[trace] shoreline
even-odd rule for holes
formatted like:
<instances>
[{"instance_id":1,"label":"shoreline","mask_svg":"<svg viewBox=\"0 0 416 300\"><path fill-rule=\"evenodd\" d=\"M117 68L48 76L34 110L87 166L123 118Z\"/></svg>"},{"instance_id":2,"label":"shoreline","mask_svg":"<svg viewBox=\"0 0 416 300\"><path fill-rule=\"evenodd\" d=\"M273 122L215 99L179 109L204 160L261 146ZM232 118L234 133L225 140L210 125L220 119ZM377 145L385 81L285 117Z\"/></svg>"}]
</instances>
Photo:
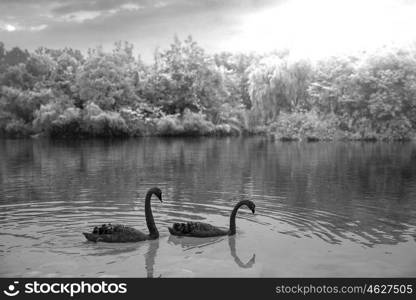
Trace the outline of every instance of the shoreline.
<instances>
[{"instance_id":1,"label":"shoreline","mask_svg":"<svg viewBox=\"0 0 416 300\"><path fill-rule=\"evenodd\" d=\"M125 140L146 138L181 139L198 139L215 138L219 139L226 138L252 138L261 137L283 143L320 143L343 142L379 143L377 142L390 143L401 143L416 142L416 136L410 138L402 139L382 138L384 139L370 138L359 138L339 137L330 139L326 138L306 137L308 136L292 138L284 137L278 137L274 134L262 133L248 133L224 135L225 134L209 134L203 135L193 134L161 135L126 136L76 136L54 137L49 136L45 133L40 133L36 134L23 136L14 136L0 135L0 140L40 140L63 141L110 140Z\"/></svg>"}]
</instances>

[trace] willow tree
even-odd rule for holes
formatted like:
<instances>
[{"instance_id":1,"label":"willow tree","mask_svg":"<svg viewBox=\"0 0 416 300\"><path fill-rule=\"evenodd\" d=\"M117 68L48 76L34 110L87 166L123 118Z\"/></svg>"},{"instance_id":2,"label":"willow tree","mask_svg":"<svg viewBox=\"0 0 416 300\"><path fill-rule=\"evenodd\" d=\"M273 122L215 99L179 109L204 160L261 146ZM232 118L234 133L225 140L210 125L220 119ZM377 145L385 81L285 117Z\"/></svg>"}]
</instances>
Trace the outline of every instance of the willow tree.
<instances>
[{"instance_id":1,"label":"willow tree","mask_svg":"<svg viewBox=\"0 0 416 300\"><path fill-rule=\"evenodd\" d=\"M270 55L265 57L258 62L252 65L249 69L249 92L253 107L253 110L257 115L260 121L267 123L275 120L281 111L290 112L296 109L306 101L307 93L307 89L311 72L311 68L309 63L305 61L290 61L287 56Z\"/></svg>"}]
</instances>

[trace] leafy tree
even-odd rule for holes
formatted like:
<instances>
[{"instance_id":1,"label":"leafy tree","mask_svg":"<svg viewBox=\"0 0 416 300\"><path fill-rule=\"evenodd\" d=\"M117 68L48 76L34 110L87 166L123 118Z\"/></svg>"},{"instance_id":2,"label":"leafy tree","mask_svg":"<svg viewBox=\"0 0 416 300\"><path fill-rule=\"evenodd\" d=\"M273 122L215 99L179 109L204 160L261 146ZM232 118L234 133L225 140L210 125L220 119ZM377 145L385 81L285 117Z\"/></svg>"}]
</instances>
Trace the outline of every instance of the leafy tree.
<instances>
[{"instance_id":1,"label":"leafy tree","mask_svg":"<svg viewBox=\"0 0 416 300\"><path fill-rule=\"evenodd\" d=\"M356 66L355 65L356 59L353 57L332 57L328 59L318 62L318 63L314 70L308 90L309 96L309 107L316 107L321 112L325 114L330 113L342 114L343 113L340 109L340 102L343 101L345 105L344 109L355 109L354 98L343 97L350 88L351 90L351 77L354 75Z\"/></svg>"},{"instance_id":2,"label":"leafy tree","mask_svg":"<svg viewBox=\"0 0 416 300\"><path fill-rule=\"evenodd\" d=\"M146 98L153 98L154 105L161 105L164 111L171 114L176 113L182 114L186 108L192 111L201 111L214 115L224 93L222 83L222 76L214 64L213 60L206 55L201 47L189 37L183 42L176 37L168 50L157 53L155 59L155 66L152 77L149 81L150 90Z\"/></svg>"},{"instance_id":3,"label":"leafy tree","mask_svg":"<svg viewBox=\"0 0 416 300\"><path fill-rule=\"evenodd\" d=\"M4 56L4 60L6 64L11 66L16 65L20 63L25 63L29 56L29 52L26 50L22 50L18 47L15 47L10 50L5 52Z\"/></svg>"},{"instance_id":4,"label":"leafy tree","mask_svg":"<svg viewBox=\"0 0 416 300\"><path fill-rule=\"evenodd\" d=\"M358 119L365 118L369 120L369 126L375 133L383 135L393 136L397 134L401 136L411 129L411 121L407 118L412 116L415 112L415 99L416 91L414 88L414 80L416 77L416 60L407 52L400 51L384 53L370 56L359 66L353 78L353 84L347 94L352 92L357 102L361 105L349 116L353 124Z\"/></svg>"},{"instance_id":5,"label":"leafy tree","mask_svg":"<svg viewBox=\"0 0 416 300\"><path fill-rule=\"evenodd\" d=\"M95 102L101 109L108 110L116 110L126 105L133 105L138 99L134 92L135 68L131 47L127 44L124 49L117 45L112 54L103 52L100 48L91 51L85 63L80 67L76 77L76 83L79 88L79 94L81 102L80 107L84 107L85 104Z\"/></svg>"}]
</instances>

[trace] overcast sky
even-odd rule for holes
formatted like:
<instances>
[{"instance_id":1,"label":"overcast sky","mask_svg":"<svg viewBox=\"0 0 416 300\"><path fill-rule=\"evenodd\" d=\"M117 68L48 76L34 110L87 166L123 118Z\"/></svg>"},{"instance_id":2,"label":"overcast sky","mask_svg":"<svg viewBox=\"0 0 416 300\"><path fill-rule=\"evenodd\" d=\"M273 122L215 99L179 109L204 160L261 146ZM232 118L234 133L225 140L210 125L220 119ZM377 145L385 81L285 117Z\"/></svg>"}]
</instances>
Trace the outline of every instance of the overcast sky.
<instances>
[{"instance_id":1,"label":"overcast sky","mask_svg":"<svg viewBox=\"0 0 416 300\"><path fill-rule=\"evenodd\" d=\"M118 40L126 40L133 43L137 52L141 53L144 59L149 60L156 47L166 47L176 33L181 39L190 34L209 52L226 50L235 51L266 51L276 48L288 48L299 55L313 57L332 54L336 52L372 48L391 43L408 43L416 39L416 0L227 0L54 0L0 0L0 39L9 48L16 45L24 48L33 49L39 46L58 48L68 46L83 50L102 44L107 48Z\"/></svg>"}]
</instances>

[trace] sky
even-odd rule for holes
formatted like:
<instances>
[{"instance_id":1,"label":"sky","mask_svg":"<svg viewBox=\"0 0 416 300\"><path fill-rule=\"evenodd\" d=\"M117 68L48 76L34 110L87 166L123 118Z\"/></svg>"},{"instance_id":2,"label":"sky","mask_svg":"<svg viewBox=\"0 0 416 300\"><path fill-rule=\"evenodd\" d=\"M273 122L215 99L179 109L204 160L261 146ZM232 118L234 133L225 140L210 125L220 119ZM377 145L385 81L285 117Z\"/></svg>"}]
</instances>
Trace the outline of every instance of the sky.
<instances>
[{"instance_id":1,"label":"sky","mask_svg":"<svg viewBox=\"0 0 416 300\"><path fill-rule=\"evenodd\" d=\"M143 60L151 60L156 48L166 48L176 35L182 39L190 35L209 52L229 51L240 52L258 51L265 52L277 49L289 49L293 55L313 59L336 54L376 49L385 45L406 45L416 40L416 0L221 0L46 0L0 0L0 41L4 42L7 49L16 46L32 50L40 46L54 48L71 47L85 51L89 48L100 45L109 50L115 41L128 41L134 44L136 52L141 54Z\"/></svg>"}]
</instances>

